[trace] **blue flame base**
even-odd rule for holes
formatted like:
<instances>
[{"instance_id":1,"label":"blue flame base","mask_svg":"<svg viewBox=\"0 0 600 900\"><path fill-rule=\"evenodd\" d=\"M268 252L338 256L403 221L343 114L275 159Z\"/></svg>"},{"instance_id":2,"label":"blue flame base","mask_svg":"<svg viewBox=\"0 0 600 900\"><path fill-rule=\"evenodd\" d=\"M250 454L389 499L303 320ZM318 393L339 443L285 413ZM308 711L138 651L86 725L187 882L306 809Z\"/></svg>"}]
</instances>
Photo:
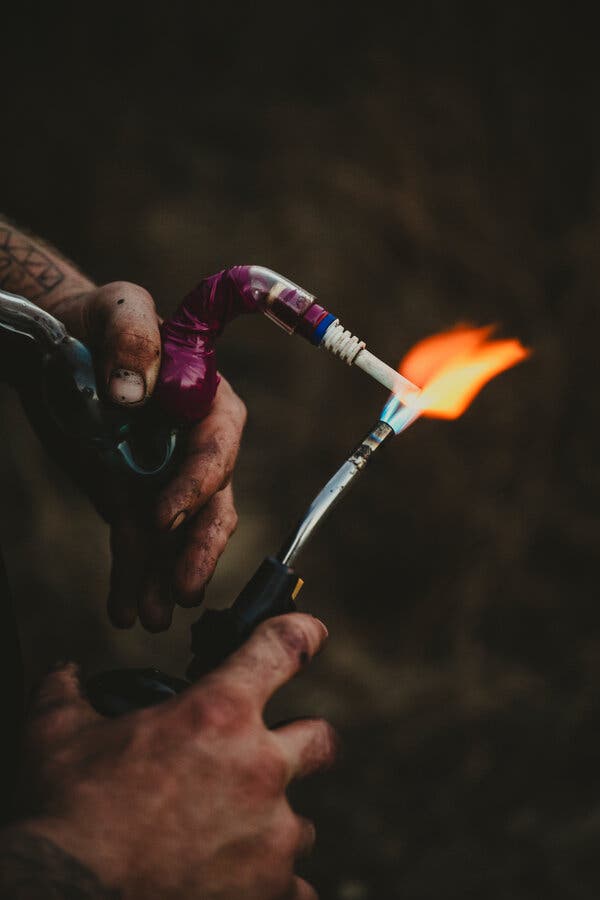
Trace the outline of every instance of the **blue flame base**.
<instances>
[{"instance_id":1,"label":"blue flame base","mask_svg":"<svg viewBox=\"0 0 600 900\"><path fill-rule=\"evenodd\" d=\"M407 428L420 416L422 411L417 405L413 406L409 406L402 403L396 394L391 394L380 415L380 420L389 425L397 435Z\"/></svg>"}]
</instances>

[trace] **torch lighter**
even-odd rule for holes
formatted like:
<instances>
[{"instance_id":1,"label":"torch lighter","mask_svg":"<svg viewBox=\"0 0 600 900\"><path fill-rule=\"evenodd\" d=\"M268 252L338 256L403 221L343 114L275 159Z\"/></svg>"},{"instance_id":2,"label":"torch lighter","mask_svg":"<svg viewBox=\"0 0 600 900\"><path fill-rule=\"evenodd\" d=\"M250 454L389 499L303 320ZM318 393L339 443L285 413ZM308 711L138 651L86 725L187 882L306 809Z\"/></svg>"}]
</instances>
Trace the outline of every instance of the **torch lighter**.
<instances>
[{"instance_id":1,"label":"torch lighter","mask_svg":"<svg viewBox=\"0 0 600 900\"><path fill-rule=\"evenodd\" d=\"M403 428L414 417L413 406L404 402L417 396L419 389L365 349L367 345L341 326L337 317L316 302L316 298L279 274L259 266L235 266L203 280L162 327L163 357L154 404L134 414L105 403L99 395L91 355L85 345L68 335L60 322L25 299L0 291L0 329L16 335L35 347L42 364L42 401L50 420L84 451L91 451L105 467L118 467L151 486L160 478L165 478L174 462L177 444L185 434L185 427L207 414L219 383L214 343L228 321L241 313L261 312L290 334L298 333L314 345L323 347L350 365L356 365L395 393L393 425L380 419L315 498L293 533L275 557L267 557L229 610L208 610L192 628L192 660L186 673L192 680L215 666L241 644L254 628L266 618L296 610L295 601L303 583L293 568L297 557L314 531L367 464L375 451L393 434L398 432L398 408L405 411ZM120 670L95 675L86 686L91 701L99 711L110 716L159 702L187 687L189 682L152 669Z\"/></svg>"},{"instance_id":2,"label":"torch lighter","mask_svg":"<svg viewBox=\"0 0 600 900\"><path fill-rule=\"evenodd\" d=\"M296 573L293 566L300 553L314 532L369 462L373 454L394 432L393 427L382 421L378 421L343 464L329 480L314 499L292 533L275 556L266 558L231 607L225 610L208 610L192 628L192 651L194 657L188 668L188 677L195 678L214 667L226 656L240 645L256 626L270 616L296 611L295 601L303 585L303 581Z\"/></svg>"},{"instance_id":3,"label":"torch lighter","mask_svg":"<svg viewBox=\"0 0 600 900\"><path fill-rule=\"evenodd\" d=\"M396 431L385 421L379 420L316 496L276 556L267 556L232 605L225 610L207 610L192 627L191 649L193 656L186 673L190 681L169 676L155 668L115 670L94 675L87 683L87 693L94 707L104 715L115 716L138 708L157 704L182 691L194 680L217 666L241 645L258 624L271 617L297 611L296 600L304 582L294 569L294 563L312 535L370 461L373 455Z\"/></svg>"}]
</instances>

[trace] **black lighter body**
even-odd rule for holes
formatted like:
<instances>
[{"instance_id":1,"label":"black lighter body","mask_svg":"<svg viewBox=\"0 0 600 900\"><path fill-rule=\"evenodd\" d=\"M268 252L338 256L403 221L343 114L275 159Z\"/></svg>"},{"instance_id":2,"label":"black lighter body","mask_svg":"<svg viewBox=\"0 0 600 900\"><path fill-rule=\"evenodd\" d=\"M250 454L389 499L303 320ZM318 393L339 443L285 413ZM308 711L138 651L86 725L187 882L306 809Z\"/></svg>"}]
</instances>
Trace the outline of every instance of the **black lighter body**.
<instances>
[{"instance_id":1,"label":"black lighter body","mask_svg":"<svg viewBox=\"0 0 600 900\"><path fill-rule=\"evenodd\" d=\"M295 600L303 584L292 568L283 564L274 557L267 557L242 591L232 606L223 610L207 610L191 628L193 658L186 673L192 681L216 667L244 642L258 624L270 617L296 611ZM169 676L154 668L116 670L97 674L88 680L86 688L89 699L98 712L108 716L117 716L135 709L155 705L179 693L190 685L190 681Z\"/></svg>"}]
</instances>

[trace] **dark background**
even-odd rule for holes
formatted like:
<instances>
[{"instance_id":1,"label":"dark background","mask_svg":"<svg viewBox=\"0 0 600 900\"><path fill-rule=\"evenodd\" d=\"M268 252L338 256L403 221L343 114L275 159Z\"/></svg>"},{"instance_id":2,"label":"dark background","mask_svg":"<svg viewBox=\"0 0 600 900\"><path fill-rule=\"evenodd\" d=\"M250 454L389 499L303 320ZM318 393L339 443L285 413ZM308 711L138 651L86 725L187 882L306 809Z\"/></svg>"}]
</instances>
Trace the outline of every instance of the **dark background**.
<instances>
[{"instance_id":1,"label":"dark background","mask_svg":"<svg viewBox=\"0 0 600 900\"><path fill-rule=\"evenodd\" d=\"M315 293L384 359L395 363L414 341L458 321L496 322L534 348L532 360L494 381L458 422L421 422L392 445L343 504L302 559L304 605L326 618L332 635L326 654L280 700L272 715L312 712L328 716L340 731L345 749L335 772L297 790L296 804L317 822L320 839L308 871L326 900L386 900L390 898L596 898L600 887L600 618L596 558L600 546L597 369L600 207L597 30L575 4L541 7L511 1L500 4L425 2L400 5L394 17L368 4L357 17L336 6L166 4L161 7L3 8L1 20L0 208L62 248L97 280L130 279L148 287L165 313L199 277L232 263L257 262L281 271ZM210 603L228 603L265 553L274 550L303 507L375 418L385 394L366 378L256 319L237 322L222 340L221 366L248 404L250 415L236 481L240 526L210 587ZM104 617L108 556L106 530L64 477L47 461L7 389L2 394L0 458L1 535L14 587L29 678L60 656L76 657L89 671L118 663L156 663L179 674L188 660L188 611L165 636L113 632Z\"/></svg>"}]
</instances>

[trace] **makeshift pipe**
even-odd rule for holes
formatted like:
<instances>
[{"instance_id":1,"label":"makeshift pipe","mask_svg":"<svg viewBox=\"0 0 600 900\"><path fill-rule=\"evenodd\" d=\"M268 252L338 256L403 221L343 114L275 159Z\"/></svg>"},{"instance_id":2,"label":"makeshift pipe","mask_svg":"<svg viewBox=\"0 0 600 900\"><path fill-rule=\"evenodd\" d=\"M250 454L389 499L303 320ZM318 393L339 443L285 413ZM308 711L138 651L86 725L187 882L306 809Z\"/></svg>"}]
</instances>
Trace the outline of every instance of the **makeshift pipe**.
<instances>
[{"instance_id":1,"label":"makeshift pipe","mask_svg":"<svg viewBox=\"0 0 600 900\"><path fill-rule=\"evenodd\" d=\"M162 325L163 352L161 369L155 395L170 417L177 422L195 422L208 412L219 382L215 349L215 341L230 320L241 314L261 312L289 334L297 334L347 363L356 366L398 396L401 402L407 403L420 389L369 351L364 342L343 327L336 316L318 303L315 297L285 277L267 268L247 265L234 266L202 280L183 301L173 317Z\"/></svg>"}]
</instances>

